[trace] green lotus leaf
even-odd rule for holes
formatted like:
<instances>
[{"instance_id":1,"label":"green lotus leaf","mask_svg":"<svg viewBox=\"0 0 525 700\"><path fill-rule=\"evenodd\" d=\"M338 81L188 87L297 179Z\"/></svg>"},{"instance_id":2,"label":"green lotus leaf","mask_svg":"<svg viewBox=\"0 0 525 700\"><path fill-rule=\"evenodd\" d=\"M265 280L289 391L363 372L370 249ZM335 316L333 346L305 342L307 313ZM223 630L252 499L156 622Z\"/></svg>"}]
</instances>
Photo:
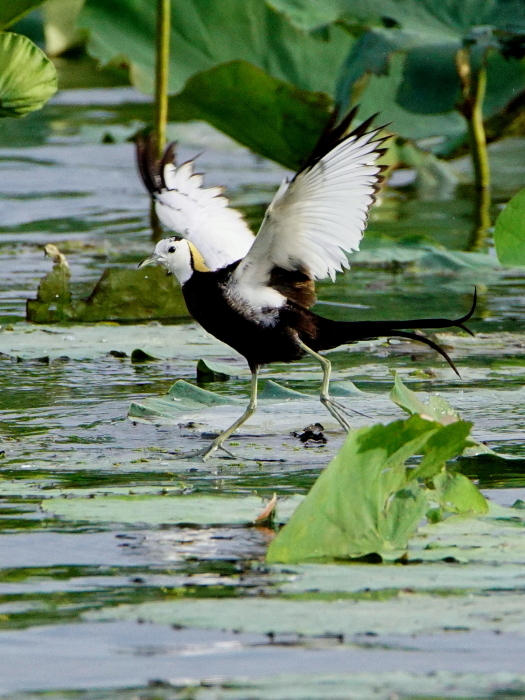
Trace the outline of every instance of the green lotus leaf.
<instances>
[{"instance_id":1,"label":"green lotus leaf","mask_svg":"<svg viewBox=\"0 0 525 700\"><path fill-rule=\"evenodd\" d=\"M57 78L54 66L42 51L26 37L8 32L0 34L0 117L19 117L41 108L57 90Z\"/></svg>"},{"instance_id":2,"label":"green lotus leaf","mask_svg":"<svg viewBox=\"0 0 525 700\"><path fill-rule=\"evenodd\" d=\"M494 238L497 255L501 263L515 266L518 265L525 265L525 188L513 197L499 215L496 222L494 234Z\"/></svg>"},{"instance_id":3,"label":"green lotus leaf","mask_svg":"<svg viewBox=\"0 0 525 700\"><path fill-rule=\"evenodd\" d=\"M438 474L446 461L460 454L466 445L471 424L458 421L446 427L415 415L405 421L396 421L385 426L380 424L352 431L336 456L319 477L307 496L269 547L267 561L271 563L286 563L350 559L375 554L386 560L397 560L403 555L427 508L428 491L417 481L419 476L426 480ZM405 463L411 456L424 454L420 467L407 470ZM458 508L471 504L462 492Z\"/></svg>"}]
</instances>

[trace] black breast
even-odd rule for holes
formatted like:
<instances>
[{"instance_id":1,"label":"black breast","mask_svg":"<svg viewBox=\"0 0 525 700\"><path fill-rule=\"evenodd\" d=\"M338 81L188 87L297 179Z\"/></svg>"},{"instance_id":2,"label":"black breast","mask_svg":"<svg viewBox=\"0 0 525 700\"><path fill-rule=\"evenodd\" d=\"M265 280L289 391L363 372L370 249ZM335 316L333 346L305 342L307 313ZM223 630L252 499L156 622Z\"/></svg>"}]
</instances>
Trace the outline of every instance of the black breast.
<instances>
[{"instance_id":1,"label":"black breast","mask_svg":"<svg viewBox=\"0 0 525 700\"><path fill-rule=\"evenodd\" d=\"M228 301L223 292L223 285L238 263L234 264L215 272L194 272L191 278L181 287L189 311L193 318L201 324L205 330L243 355L252 367L273 362L289 362L300 358L304 353L295 341L294 328L302 326L301 311L298 307L288 305L279 311L279 316L274 326L265 326L239 312ZM310 314L305 308L304 313Z\"/></svg>"}]
</instances>

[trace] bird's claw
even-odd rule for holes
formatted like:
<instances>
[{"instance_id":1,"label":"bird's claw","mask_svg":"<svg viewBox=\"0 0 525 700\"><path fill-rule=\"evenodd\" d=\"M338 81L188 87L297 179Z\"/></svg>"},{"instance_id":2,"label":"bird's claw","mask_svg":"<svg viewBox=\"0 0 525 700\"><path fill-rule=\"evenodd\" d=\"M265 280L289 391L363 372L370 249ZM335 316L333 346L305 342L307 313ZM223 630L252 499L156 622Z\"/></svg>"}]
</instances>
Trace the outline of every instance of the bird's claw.
<instances>
[{"instance_id":1,"label":"bird's claw","mask_svg":"<svg viewBox=\"0 0 525 700\"><path fill-rule=\"evenodd\" d=\"M330 402L340 411L350 417L352 413L359 415L370 420L370 416L360 412L355 409L347 407L344 405L336 401L331 397L329 397Z\"/></svg>"}]
</instances>

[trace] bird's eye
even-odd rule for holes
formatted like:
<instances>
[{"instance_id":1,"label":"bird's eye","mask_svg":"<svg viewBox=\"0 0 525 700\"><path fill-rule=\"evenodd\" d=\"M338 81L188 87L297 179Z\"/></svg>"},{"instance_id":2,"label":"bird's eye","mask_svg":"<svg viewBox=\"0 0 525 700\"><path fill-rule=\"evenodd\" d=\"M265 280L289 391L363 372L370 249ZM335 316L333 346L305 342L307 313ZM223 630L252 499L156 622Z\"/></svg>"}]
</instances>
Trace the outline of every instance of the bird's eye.
<instances>
[{"instance_id":1,"label":"bird's eye","mask_svg":"<svg viewBox=\"0 0 525 700\"><path fill-rule=\"evenodd\" d=\"M169 253L174 253L176 251L176 247L175 246L171 246L168 250Z\"/></svg>"}]
</instances>

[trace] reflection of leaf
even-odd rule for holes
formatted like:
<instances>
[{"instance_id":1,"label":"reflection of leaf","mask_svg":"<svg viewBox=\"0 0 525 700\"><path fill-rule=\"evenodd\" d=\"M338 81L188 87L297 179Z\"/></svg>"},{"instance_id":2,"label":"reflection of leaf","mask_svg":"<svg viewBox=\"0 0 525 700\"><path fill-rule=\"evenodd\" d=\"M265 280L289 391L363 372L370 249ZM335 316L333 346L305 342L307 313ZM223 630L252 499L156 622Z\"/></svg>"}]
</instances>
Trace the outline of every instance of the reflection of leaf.
<instances>
[{"instance_id":1,"label":"reflection of leaf","mask_svg":"<svg viewBox=\"0 0 525 700\"><path fill-rule=\"evenodd\" d=\"M508 203L498 216L495 227L494 236L494 240L498 257L501 263L515 266L518 265L525 265L525 188L515 195Z\"/></svg>"},{"instance_id":2,"label":"reflection of leaf","mask_svg":"<svg viewBox=\"0 0 525 700\"><path fill-rule=\"evenodd\" d=\"M57 90L57 78L54 66L44 53L26 37L8 32L0 34L0 117L19 117L41 108Z\"/></svg>"},{"instance_id":3,"label":"reflection of leaf","mask_svg":"<svg viewBox=\"0 0 525 700\"><path fill-rule=\"evenodd\" d=\"M436 423L414 416L406 421L397 421L386 426L376 425L351 432L342 448L316 482L308 495L287 524L270 546L267 558L269 562L287 562L342 558L355 558L377 553L384 559L397 559L403 554L423 515L427 504L427 493L415 479L417 470L406 470L405 461L411 456L423 453L424 457L419 470L429 479L442 468L444 461L453 457L463 450L470 425L462 422L443 427Z\"/></svg>"}]
</instances>

